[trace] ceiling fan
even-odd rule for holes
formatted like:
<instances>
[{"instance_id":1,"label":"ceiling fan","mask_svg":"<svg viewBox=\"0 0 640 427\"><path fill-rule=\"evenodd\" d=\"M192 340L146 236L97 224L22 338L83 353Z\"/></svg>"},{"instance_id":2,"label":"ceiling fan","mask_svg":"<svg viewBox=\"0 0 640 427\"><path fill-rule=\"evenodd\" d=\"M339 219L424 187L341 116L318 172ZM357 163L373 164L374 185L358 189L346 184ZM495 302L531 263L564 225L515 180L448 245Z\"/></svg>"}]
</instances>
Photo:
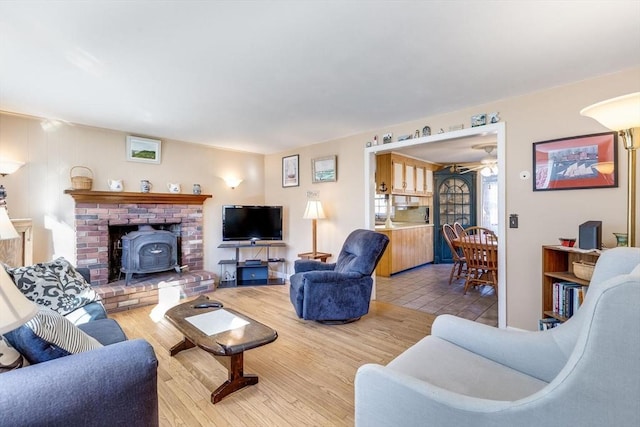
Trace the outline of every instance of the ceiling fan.
<instances>
[{"instance_id":1,"label":"ceiling fan","mask_svg":"<svg viewBox=\"0 0 640 427\"><path fill-rule=\"evenodd\" d=\"M458 163L449 166L451 172L463 174L474 171L480 170L481 175L486 177L494 175L497 175L498 171L497 162L497 157L493 153L497 146L495 143L489 143L487 144L480 144L472 146L471 148L485 151L488 154L478 162Z\"/></svg>"}]
</instances>

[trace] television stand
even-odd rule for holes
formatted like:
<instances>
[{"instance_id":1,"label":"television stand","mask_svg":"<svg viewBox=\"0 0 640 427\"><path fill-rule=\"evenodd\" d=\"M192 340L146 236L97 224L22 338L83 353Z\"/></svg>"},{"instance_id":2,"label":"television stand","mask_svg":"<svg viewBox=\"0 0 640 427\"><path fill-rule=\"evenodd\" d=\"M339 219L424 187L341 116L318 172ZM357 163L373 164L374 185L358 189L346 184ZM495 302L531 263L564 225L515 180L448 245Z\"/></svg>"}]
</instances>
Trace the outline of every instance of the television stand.
<instances>
[{"instance_id":1,"label":"television stand","mask_svg":"<svg viewBox=\"0 0 640 427\"><path fill-rule=\"evenodd\" d=\"M283 285L286 280L282 277L270 277L269 268L270 264L275 264L284 265L285 259L271 256L270 250L274 248L283 248L287 245L283 242L262 243L254 241L248 242L222 243L217 247L221 249L235 249L235 259L224 259L219 261L220 269L220 281L219 288L253 285ZM266 253L264 258L251 258L241 261L240 254L241 249L254 249L257 248L266 248ZM234 273L231 277L225 277L226 268L231 266Z\"/></svg>"}]
</instances>

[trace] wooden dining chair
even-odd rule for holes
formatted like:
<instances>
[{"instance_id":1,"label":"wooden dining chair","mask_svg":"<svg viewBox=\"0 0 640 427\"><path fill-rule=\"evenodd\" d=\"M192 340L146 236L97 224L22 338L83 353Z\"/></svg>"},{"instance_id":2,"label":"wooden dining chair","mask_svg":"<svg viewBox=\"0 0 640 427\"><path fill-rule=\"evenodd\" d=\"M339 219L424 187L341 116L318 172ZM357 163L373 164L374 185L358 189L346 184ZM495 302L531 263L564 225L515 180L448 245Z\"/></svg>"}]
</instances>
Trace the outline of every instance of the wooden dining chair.
<instances>
[{"instance_id":1,"label":"wooden dining chair","mask_svg":"<svg viewBox=\"0 0 640 427\"><path fill-rule=\"evenodd\" d=\"M497 239L494 233L489 230L485 232L481 230L473 230L474 233L459 237L456 243L461 247L466 261L467 269L466 279L463 294L466 294L467 290L473 286L484 285L489 285L493 287L496 293L498 289L498 250Z\"/></svg>"},{"instance_id":2,"label":"wooden dining chair","mask_svg":"<svg viewBox=\"0 0 640 427\"><path fill-rule=\"evenodd\" d=\"M460 249L455 247L452 240L458 239L458 235L455 232L454 228L449 224L444 224L442 229L445 240L451 251L454 262L450 274L449 284L450 286L454 278L454 273L456 280L466 276L466 260Z\"/></svg>"},{"instance_id":3,"label":"wooden dining chair","mask_svg":"<svg viewBox=\"0 0 640 427\"><path fill-rule=\"evenodd\" d=\"M462 236L467 233L466 232L464 228L460 223L456 221L453 225L454 231L455 231L457 236Z\"/></svg>"},{"instance_id":4,"label":"wooden dining chair","mask_svg":"<svg viewBox=\"0 0 640 427\"><path fill-rule=\"evenodd\" d=\"M484 235L488 237L488 238L497 242L497 236L494 231L488 228L479 226L472 226L464 229L464 235L470 235L474 236L479 235Z\"/></svg>"}]
</instances>

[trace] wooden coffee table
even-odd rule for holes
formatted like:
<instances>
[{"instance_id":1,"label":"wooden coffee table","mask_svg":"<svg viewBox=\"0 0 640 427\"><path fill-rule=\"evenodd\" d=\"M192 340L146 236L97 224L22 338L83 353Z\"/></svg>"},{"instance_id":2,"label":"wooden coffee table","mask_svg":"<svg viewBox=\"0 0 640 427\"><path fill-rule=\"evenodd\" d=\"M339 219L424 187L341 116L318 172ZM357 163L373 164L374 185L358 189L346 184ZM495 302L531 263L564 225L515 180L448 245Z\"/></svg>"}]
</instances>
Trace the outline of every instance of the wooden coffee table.
<instances>
[{"instance_id":1,"label":"wooden coffee table","mask_svg":"<svg viewBox=\"0 0 640 427\"><path fill-rule=\"evenodd\" d=\"M171 348L170 355L174 356L181 351L197 346L211 354L228 369L228 380L211 393L211 403L217 403L226 396L247 386L258 383L258 375L244 374L243 359L243 352L275 341L277 337L277 332L271 328L252 319L236 311L226 308L195 308L199 304L211 302L206 296L202 295L194 300L180 304L168 310L165 314L165 318L185 336L183 340Z\"/></svg>"}]
</instances>

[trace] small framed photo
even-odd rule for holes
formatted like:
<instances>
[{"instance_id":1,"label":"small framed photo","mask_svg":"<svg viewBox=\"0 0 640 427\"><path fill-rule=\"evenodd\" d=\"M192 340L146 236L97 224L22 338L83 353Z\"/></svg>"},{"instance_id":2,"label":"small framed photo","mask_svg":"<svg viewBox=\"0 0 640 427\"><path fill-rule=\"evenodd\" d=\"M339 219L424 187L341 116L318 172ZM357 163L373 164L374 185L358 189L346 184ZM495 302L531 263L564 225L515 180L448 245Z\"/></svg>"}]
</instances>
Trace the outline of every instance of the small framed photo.
<instances>
[{"instance_id":1,"label":"small framed photo","mask_svg":"<svg viewBox=\"0 0 640 427\"><path fill-rule=\"evenodd\" d=\"M312 159L312 183L333 182L337 181L337 155L333 155L314 159Z\"/></svg>"},{"instance_id":2,"label":"small framed photo","mask_svg":"<svg viewBox=\"0 0 640 427\"><path fill-rule=\"evenodd\" d=\"M159 140L145 138L133 136L127 136L126 141L126 152L127 160L130 161L155 164L161 164L161 141Z\"/></svg>"},{"instance_id":3,"label":"small framed photo","mask_svg":"<svg viewBox=\"0 0 640 427\"><path fill-rule=\"evenodd\" d=\"M291 155L293 156L282 157L282 187L292 187L299 186L299 155Z\"/></svg>"},{"instance_id":4,"label":"small framed photo","mask_svg":"<svg viewBox=\"0 0 640 427\"><path fill-rule=\"evenodd\" d=\"M533 191L542 191L613 187L618 187L617 174L617 132L608 132L598 134L586 135L533 143L533 169L535 176L533 183Z\"/></svg>"},{"instance_id":5,"label":"small framed photo","mask_svg":"<svg viewBox=\"0 0 640 427\"><path fill-rule=\"evenodd\" d=\"M483 114L477 114L472 116L471 119L471 127L473 127L482 126L487 124L487 117L486 113L481 113Z\"/></svg>"}]
</instances>

